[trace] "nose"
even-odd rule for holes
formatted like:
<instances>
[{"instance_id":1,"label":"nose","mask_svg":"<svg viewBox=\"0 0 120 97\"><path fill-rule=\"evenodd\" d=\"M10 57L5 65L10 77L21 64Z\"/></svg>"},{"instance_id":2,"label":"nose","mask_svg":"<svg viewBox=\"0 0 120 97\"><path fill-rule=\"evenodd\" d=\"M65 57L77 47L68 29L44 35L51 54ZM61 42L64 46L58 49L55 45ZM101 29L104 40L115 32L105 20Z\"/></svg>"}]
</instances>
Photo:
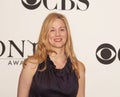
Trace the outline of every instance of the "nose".
<instances>
[{"instance_id":1,"label":"nose","mask_svg":"<svg viewBox=\"0 0 120 97\"><path fill-rule=\"evenodd\" d=\"M58 29L56 32L56 36L60 36L60 31Z\"/></svg>"}]
</instances>

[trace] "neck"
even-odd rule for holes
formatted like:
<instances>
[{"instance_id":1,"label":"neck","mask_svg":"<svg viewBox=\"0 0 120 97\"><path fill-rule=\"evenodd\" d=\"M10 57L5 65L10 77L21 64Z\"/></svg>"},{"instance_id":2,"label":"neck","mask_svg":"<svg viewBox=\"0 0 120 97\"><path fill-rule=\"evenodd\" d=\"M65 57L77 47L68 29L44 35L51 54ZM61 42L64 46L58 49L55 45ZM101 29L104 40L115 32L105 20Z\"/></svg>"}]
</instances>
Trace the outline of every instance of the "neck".
<instances>
[{"instance_id":1,"label":"neck","mask_svg":"<svg viewBox=\"0 0 120 97\"><path fill-rule=\"evenodd\" d=\"M49 55L49 56L57 59L58 58L63 58L67 56L63 53L52 53L50 54Z\"/></svg>"},{"instance_id":2,"label":"neck","mask_svg":"<svg viewBox=\"0 0 120 97\"><path fill-rule=\"evenodd\" d=\"M56 52L49 53L50 58L53 60L65 60L66 59L66 55L64 49L55 49L54 51Z\"/></svg>"},{"instance_id":3,"label":"neck","mask_svg":"<svg viewBox=\"0 0 120 97\"><path fill-rule=\"evenodd\" d=\"M61 69L64 67L67 61L67 58L65 53L64 50L60 50L60 49L59 50L55 50L55 52L49 53L49 56L50 58L56 66L56 68ZM56 52L56 53L55 53Z\"/></svg>"},{"instance_id":4,"label":"neck","mask_svg":"<svg viewBox=\"0 0 120 97\"><path fill-rule=\"evenodd\" d=\"M64 47L60 47L62 48L51 48L57 53L51 53L53 54L60 55L65 54L65 52Z\"/></svg>"}]
</instances>

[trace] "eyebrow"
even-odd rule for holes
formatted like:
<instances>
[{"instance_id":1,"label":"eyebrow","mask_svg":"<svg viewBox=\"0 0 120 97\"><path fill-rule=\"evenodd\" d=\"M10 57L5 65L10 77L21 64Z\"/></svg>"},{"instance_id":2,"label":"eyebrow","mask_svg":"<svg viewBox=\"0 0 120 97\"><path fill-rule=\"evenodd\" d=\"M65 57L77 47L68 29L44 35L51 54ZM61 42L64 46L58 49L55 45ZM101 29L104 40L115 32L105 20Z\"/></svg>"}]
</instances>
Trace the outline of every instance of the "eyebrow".
<instances>
[{"instance_id":1,"label":"eyebrow","mask_svg":"<svg viewBox=\"0 0 120 97\"><path fill-rule=\"evenodd\" d=\"M61 28L66 28L66 26L60 26L62 27L58 27ZM50 28L54 28L56 27L52 27Z\"/></svg>"},{"instance_id":2,"label":"eyebrow","mask_svg":"<svg viewBox=\"0 0 120 97\"><path fill-rule=\"evenodd\" d=\"M66 28L66 26L61 26L63 27L59 27L62 28Z\"/></svg>"}]
</instances>

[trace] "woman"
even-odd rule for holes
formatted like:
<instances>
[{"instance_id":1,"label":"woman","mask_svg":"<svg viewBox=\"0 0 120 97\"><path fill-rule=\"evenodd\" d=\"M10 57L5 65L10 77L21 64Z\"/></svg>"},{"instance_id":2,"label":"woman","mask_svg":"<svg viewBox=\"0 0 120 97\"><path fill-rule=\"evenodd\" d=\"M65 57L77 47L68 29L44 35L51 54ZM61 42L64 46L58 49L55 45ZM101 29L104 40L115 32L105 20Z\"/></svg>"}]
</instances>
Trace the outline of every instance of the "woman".
<instances>
[{"instance_id":1,"label":"woman","mask_svg":"<svg viewBox=\"0 0 120 97\"><path fill-rule=\"evenodd\" d=\"M40 33L40 37L39 37L37 49L34 55L29 57L24 61L23 68L21 72L19 82L18 89L18 93L17 97L85 97L85 68L83 64L79 61L78 60L75 55L73 49L72 41L70 33L70 29L66 18L64 15L57 13L52 13L48 15L43 23L43 25Z\"/></svg>"}]
</instances>

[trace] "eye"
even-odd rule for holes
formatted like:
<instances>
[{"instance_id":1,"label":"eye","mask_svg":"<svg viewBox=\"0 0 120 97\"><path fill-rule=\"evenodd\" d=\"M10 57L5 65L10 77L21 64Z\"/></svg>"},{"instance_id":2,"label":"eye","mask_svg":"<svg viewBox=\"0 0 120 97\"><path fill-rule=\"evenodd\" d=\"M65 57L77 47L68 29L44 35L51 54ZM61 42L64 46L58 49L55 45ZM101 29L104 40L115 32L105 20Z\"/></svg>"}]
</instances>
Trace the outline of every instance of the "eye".
<instances>
[{"instance_id":1,"label":"eye","mask_svg":"<svg viewBox=\"0 0 120 97\"><path fill-rule=\"evenodd\" d=\"M61 31L62 31L66 30L62 28Z\"/></svg>"},{"instance_id":2,"label":"eye","mask_svg":"<svg viewBox=\"0 0 120 97\"><path fill-rule=\"evenodd\" d=\"M114 47L112 45L108 44L106 44L106 43L101 45L97 48L96 52L96 56L99 62L103 63L104 64L109 64L113 62L115 60L116 56L116 51Z\"/></svg>"},{"instance_id":3,"label":"eye","mask_svg":"<svg viewBox=\"0 0 120 97\"><path fill-rule=\"evenodd\" d=\"M25 6L23 7L26 7L28 9L37 9L35 8L39 7L40 3L41 5L41 0L21 0L23 5Z\"/></svg>"},{"instance_id":4,"label":"eye","mask_svg":"<svg viewBox=\"0 0 120 97\"><path fill-rule=\"evenodd\" d=\"M54 32L55 30L54 29L50 29L50 32Z\"/></svg>"},{"instance_id":5,"label":"eye","mask_svg":"<svg viewBox=\"0 0 120 97\"><path fill-rule=\"evenodd\" d=\"M65 28L61 28L60 31L62 31L62 32L67 30Z\"/></svg>"}]
</instances>

